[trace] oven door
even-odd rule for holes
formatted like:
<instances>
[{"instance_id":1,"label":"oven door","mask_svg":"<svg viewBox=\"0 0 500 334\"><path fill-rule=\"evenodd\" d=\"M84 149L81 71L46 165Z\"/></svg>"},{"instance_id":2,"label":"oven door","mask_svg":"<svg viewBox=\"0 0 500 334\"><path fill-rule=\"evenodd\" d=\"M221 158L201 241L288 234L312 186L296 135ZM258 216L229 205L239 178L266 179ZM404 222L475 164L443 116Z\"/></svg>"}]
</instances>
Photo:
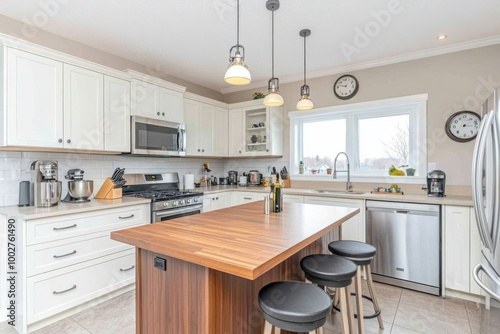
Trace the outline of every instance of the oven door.
<instances>
[{"instance_id":1,"label":"oven door","mask_svg":"<svg viewBox=\"0 0 500 334\"><path fill-rule=\"evenodd\" d=\"M152 223L165 221L186 216L198 214L202 212L203 204L197 204L199 205L194 205L187 207L178 208L159 211L152 212Z\"/></svg>"}]
</instances>

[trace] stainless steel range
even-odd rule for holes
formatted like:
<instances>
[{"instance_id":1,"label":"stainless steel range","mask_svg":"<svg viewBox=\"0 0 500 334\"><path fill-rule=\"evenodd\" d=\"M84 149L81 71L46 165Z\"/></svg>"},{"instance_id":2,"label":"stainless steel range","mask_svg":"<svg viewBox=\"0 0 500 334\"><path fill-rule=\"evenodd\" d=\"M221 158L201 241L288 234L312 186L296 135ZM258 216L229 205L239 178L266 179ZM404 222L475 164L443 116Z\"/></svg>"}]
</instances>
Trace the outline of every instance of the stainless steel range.
<instances>
[{"instance_id":1,"label":"stainless steel range","mask_svg":"<svg viewBox=\"0 0 500 334\"><path fill-rule=\"evenodd\" d=\"M179 186L179 178L178 173L162 173L160 174L126 174L122 177L128 182L122 187L123 196L129 196L147 198L151 199L151 222L158 222L201 213L203 206L203 193L184 191L180 191Z\"/></svg>"}]
</instances>

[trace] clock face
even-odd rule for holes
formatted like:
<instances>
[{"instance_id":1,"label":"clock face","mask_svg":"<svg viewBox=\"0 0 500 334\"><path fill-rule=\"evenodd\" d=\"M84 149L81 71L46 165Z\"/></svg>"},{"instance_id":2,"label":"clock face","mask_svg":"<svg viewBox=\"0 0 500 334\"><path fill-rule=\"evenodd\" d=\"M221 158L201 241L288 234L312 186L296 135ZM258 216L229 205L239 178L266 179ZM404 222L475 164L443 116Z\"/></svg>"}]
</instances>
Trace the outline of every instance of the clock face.
<instances>
[{"instance_id":1,"label":"clock face","mask_svg":"<svg viewBox=\"0 0 500 334\"><path fill-rule=\"evenodd\" d=\"M339 78L336 81L333 88L335 95L340 99L344 100L349 99L355 96L359 88L359 84L357 80L354 76L350 75L344 75Z\"/></svg>"},{"instance_id":2,"label":"clock face","mask_svg":"<svg viewBox=\"0 0 500 334\"><path fill-rule=\"evenodd\" d=\"M445 127L446 132L450 138L456 141L460 142L464 142L472 140L476 137L478 132L481 120L479 115L471 111L460 111L450 116L447 121Z\"/></svg>"}]
</instances>

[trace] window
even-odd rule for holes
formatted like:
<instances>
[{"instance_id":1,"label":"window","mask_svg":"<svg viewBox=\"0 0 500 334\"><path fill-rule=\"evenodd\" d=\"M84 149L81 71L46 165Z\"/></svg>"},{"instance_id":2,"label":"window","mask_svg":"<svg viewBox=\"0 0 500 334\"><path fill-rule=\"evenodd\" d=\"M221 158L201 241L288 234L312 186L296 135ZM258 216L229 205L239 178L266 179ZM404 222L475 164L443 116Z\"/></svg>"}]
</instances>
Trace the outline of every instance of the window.
<instances>
[{"instance_id":1,"label":"window","mask_svg":"<svg viewBox=\"0 0 500 334\"><path fill-rule=\"evenodd\" d=\"M298 174L298 163L303 160L305 167L305 175L326 175L329 168L333 168L334 160L338 153L345 152L349 158L351 176L358 177L375 177L388 176L388 170L391 165L398 167L404 165L415 169L415 176L425 176L426 156L425 148L426 144L426 107L427 95L414 96L324 108L308 111L294 111L289 113L292 138L291 143L291 162L294 174ZM347 169L347 160L344 155L340 155L337 161L337 170L343 170Z\"/></svg>"}]
</instances>

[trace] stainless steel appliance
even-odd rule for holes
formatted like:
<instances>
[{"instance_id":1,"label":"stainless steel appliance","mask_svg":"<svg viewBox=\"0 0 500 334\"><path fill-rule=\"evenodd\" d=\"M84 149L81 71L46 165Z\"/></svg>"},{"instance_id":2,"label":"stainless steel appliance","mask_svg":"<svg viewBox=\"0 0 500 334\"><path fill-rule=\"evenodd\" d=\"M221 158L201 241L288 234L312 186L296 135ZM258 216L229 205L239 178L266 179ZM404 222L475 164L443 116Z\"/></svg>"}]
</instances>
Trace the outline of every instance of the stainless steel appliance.
<instances>
[{"instance_id":1,"label":"stainless steel appliance","mask_svg":"<svg viewBox=\"0 0 500 334\"><path fill-rule=\"evenodd\" d=\"M201 213L203 208L203 193L187 191L180 191L178 173L172 173L150 174L126 174L123 176L127 183L122 187L123 196L128 196L141 197L151 199L151 223L164 221L182 217Z\"/></svg>"},{"instance_id":2,"label":"stainless steel appliance","mask_svg":"<svg viewBox=\"0 0 500 334\"><path fill-rule=\"evenodd\" d=\"M84 171L80 169L69 169L65 177L68 181L68 193L62 202L73 203L82 203L90 201L89 197L93 194L93 180L83 180L84 176Z\"/></svg>"},{"instance_id":3,"label":"stainless steel appliance","mask_svg":"<svg viewBox=\"0 0 500 334\"><path fill-rule=\"evenodd\" d=\"M431 197L444 197L445 195L445 187L446 175L443 171L439 170L433 170L427 174L427 186L428 196Z\"/></svg>"},{"instance_id":4,"label":"stainless steel appliance","mask_svg":"<svg viewBox=\"0 0 500 334\"><path fill-rule=\"evenodd\" d=\"M261 184L262 174L258 173L260 172L256 170L250 170L248 174L248 184L254 186L260 186Z\"/></svg>"},{"instance_id":5,"label":"stainless steel appliance","mask_svg":"<svg viewBox=\"0 0 500 334\"><path fill-rule=\"evenodd\" d=\"M440 206L436 205L375 201L366 201L366 241L376 247L377 253L374 258L371 268L373 275L373 280L437 295L441 294L441 231Z\"/></svg>"},{"instance_id":6,"label":"stainless steel appliance","mask_svg":"<svg viewBox=\"0 0 500 334\"><path fill-rule=\"evenodd\" d=\"M236 171L229 171L228 174L228 179L229 185L237 185L238 183L238 172Z\"/></svg>"},{"instance_id":7,"label":"stainless steel appliance","mask_svg":"<svg viewBox=\"0 0 500 334\"><path fill-rule=\"evenodd\" d=\"M137 116L131 116L131 154L140 155L180 156L185 156L186 140L185 134L186 130L184 124L175 123Z\"/></svg>"},{"instance_id":8,"label":"stainless steel appliance","mask_svg":"<svg viewBox=\"0 0 500 334\"><path fill-rule=\"evenodd\" d=\"M483 105L482 110L483 118L476 139L472 164L472 185L474 206L478 229L482 243L482 261L476 265L473 271L473 276L478 285L486 292L486 309L490 310L482 313L487 316L482 319L480 333L492 333L498 331L498 319L500 319L500 225L500 106L500 90L496 89ZM491 326L492 331L488 332Z\"/></svg>"},{"instance_id":9,"label":"stainless steel appliance","mask_svg":"<svg viewBox=\"0 0 500 334\"><path fill-rule=\"evenodd\" d=\"M48 207L57 205L60 199L62 186L60 181L57 180L58 172L58 165L57 161L49 161L39 160L37 161L33 161L30 166L31 173L30 196L30 205L40 207Z\"/></svg>"}]
</instances>

